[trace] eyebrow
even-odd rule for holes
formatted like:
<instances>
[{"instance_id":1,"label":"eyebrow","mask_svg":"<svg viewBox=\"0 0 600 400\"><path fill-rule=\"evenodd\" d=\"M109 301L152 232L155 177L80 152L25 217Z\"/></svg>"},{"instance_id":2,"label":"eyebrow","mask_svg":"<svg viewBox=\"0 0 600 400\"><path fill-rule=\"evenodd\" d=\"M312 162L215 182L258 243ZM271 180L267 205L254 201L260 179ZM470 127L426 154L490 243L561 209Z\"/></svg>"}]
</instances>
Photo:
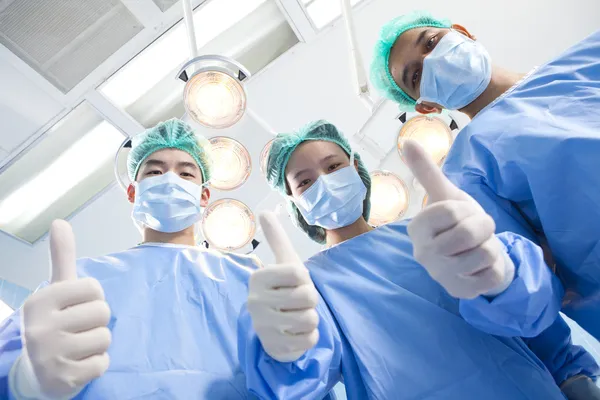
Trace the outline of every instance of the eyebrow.
<instances>
[{"instance_id":1,"label":"eyebrow","mask_svg":"<svg viewBox=\"0 0 600 400\"><path fill-rule=\"evenodd\" d=\"M403 71L402 80L406 88L411 87L408 83L408 75L409 67L413 65L415 63L413 62L412 62L407 65L405 65L405 67ZM424 29L419 35L417 39L414 44L415 48L422 44L422 43L427 35L430 31L430 29Z\"/></svg>"},{"instance_id":2,"label":"eyebrow","mask_svg":"<svg viewBox=\"0 0 600 400\"><path fill-rule=\"evenodd\" d=\"M178 162L177 165L180 168L191 168L195 170L197 170L199 169L197 165L195 163L191 162Z\"/></svg>"},{"instance_id":3,"label":"eyebrow","mask_svg":"<svg viewBox=\"0 0 600 400\"><path fill-rule=\"evenodd\" d=\"M160 160L154 159L149 159L144 163L144 167L155 166L159 166L161 167L166 165L166 162Z\"/></svg>"}]
</instances>

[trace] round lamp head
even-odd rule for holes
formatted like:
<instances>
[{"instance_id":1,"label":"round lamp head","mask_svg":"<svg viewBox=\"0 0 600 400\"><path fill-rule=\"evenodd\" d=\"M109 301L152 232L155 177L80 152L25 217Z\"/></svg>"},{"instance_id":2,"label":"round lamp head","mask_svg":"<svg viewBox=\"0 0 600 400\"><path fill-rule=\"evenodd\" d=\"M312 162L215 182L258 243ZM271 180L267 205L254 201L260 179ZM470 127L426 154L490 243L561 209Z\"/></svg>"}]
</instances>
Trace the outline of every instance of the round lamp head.
<instances>
[{"instance_id":1,"label":"round lamp head","mask_svg":"<svg viewBox=\"0 0 600 400\"><path fill-rule=\"evenodd\" d=\"M263 148L260 155L260 170L262 174L266 177L266 173L267 165L269 154L270 149L275 139L271 139Z\"/></svg>"},{"instance_id":2,"label":"round lamp head","mask_svg":"<svg viewBox=\"0 0 600 400\"><path fill-rule=\"evenodd\" d=\"M239 142L229 137L220 136L209 139L211 144L212 168L212 176L210 182L211 187L221 190L232 190L237 188L246 182L250 175L252 168L250 155L247 149Z\"/></svg>"},{"instance_id":3,"label":"round lamp head","mask_svg":"<svg viewBox=\"0 0 600 400\"><path fill-rule=\"evenodd\" d=\"M186 82L184 93L184 105L187 113L196 122L204 126L217 129L228 128L240 120L246 109L246 93L242 83L250 74L242 65L226 57L215 55L204 55L193 59L186 63L179 72L178 77ZM195 71L188 76L187 69Z\"/></svg>"},{"instance_id":4,"label":"round lamp head","mask_svg":"<svg viewBox=\"0 0 600 400\"><path fill-rule=\"evenodd\" d=\"M453 137L449 126L439 118L428 116L417 116L407 121L403 124L398 136L397 145L400 156L402 158L401 148L404 140L408 139L412 139L419 143L438 165L442 164L453 142Z\"/></svg>"},{"instance_id":5,"label":"round lamp head","mask_svg":"<svg viewBox=\"0 0 600 400\"><path fill-rule=\"evenodd\" d=\"M247 245L254 237L256 230L256 224L254 215L250 209L243 203L234 199L222 199L213 203L207 207L204 213L202 223L202 231L204 236L210 247L225 251L231 251L239 249Z\"/></svg>"},{"instance_id":6,"label":"round lamp head","mask_svg":"<svg viewBox=\"0 0 600 400\"><path fill-rule=\"evenodd\" d=\"M371 173L371 211L368 223L373 226L380 226L400 219L408 209L409 201L409 192L403 181L396 175L390 172L378 170Z\"/></svg>"}]
</instances>

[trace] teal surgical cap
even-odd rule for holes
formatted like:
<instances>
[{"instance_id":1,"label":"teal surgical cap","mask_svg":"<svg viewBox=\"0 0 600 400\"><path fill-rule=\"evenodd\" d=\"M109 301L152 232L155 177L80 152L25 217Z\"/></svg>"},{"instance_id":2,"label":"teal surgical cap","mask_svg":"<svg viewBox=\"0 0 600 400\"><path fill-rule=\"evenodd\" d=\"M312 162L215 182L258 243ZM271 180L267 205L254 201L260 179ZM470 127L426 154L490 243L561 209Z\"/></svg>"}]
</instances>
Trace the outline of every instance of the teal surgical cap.
<instances>
[{"instance_id":1,"label":"teal surgical cap","mask_svg":"<svg viewBox=\"0 0 600 400\"><path fill-rule=\"evenodd\" d=\"M202 173L203 182L207 182L211 177L210 144L203 136L195 133L189 125L178 119L174 118L164 122L161 122L155 126L132 138L132 147L129 153L127 161L128 174L131 181L135 181L139 170L143 162L152 154L160 150L167 149L177 149L188 153L197 163Z\"/></svg>"},{"instance_id":2,"label":"teal surgical cap","mask_svg":"<svg viewBox=\"0 0 600 400\"><path fill-rule=\"evenodd\" d=\"M266 172L269 185L274 189L287 196L287 187L285 175L285 169L292 154L299 145L307 141L328 141L338 145L350 156L352 150L349 143L342 135L334 125L325 121L316 121L305 126L295 133L281 133L277 135L270 148ZM308 225L298 209L293 202L288 200L288 208L293 222L313 240L322 244L326 242L325 231L322 227ZM359 154L355 153L355 158L358 162L358 172L361 179L367 188L367 192L363 207L363 216L367 221L370 213L371 178Z\"/></svg>"},{"instance_id":3,"label":"teal surgical cap","mask_svg":"<svg viewBox=\"0 0 600 400\"><path fill-rule=\"evenodd\" d=\"M379 38L375 46L373 59L371 65L370 71L371 83L383 96L398 103L402 111L414 111L416 102L397 85L390 72L389 63L389 58L392 47L401 34L411 29L422 27L451 28L451 22L448 20L441 20L435 19L432 15L425 11L417 11L395 18L383 26L380 32Z\"/></svg>"}]
</instances>

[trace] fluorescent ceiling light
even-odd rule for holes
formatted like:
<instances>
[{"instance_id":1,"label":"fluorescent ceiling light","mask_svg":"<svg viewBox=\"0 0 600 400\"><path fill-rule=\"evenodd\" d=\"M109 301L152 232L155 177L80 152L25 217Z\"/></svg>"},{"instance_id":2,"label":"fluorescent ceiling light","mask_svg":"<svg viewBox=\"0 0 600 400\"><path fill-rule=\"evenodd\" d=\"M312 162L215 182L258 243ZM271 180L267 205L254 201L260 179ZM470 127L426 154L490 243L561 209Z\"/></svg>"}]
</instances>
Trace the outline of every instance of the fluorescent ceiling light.
<instances>
[{"instance_id":1,"label":"fluorescent ceiling light","mask_svg":"<svg viewBox=\"0 0 600 400\"><path fill-rule=\"evenodd\" d=\"M40 172L35 178L27 182L0 203L0 226L9 225L16 220L29 222L42 212L50 205L87 177L114 155L115 148L122 142L123 136L120 132L106 121L103 121L70 147L48 167Z\"/></svg>"},{"instance_id":2,"label":"fluorescent ceiling light","mask_svg":"<svg viewBox=\"0 0 600 400\"><path fill-rule=\"evenodd\" d=\"M56 218L66 218L108 185L114 181L111 165L116 151L124 138L121 132L101 117L88 103L83 102L42 136L42 138L0 175L0 186L3 190L0 194L0 228L8 233L32 243L47 231L52 220Z\"/></svg>"},{"instance_id":3,"label":"fluorescent ceiling light","mask_svg":"<svg viewBox=\"0 0 600 400\"><path fill-rule=\"evenodd\" d=\"M145 49L110 78L101 88L101 92L115 104L124 109L132 104L163 79L172 75L174 70L190 58L186 29L182 21ZM194 14L194 22L198 48L202 47L222 33L233 26L268 0L219 0L208 2L200 6Z\"/></svg>"},{"instance_id":4,"label":"fluorescent ceiling light","mask_svg":"<svg viewBox=\"0 0 600 400\"><path fill-rule=\"evenodd\" d=\"M303 3L310 18L317 29L321 29L325 26L341 16L341 4L340 0L303 0ZM351 0L351 6L354 6L362 0Z\"/></svg>"}]
</instances>

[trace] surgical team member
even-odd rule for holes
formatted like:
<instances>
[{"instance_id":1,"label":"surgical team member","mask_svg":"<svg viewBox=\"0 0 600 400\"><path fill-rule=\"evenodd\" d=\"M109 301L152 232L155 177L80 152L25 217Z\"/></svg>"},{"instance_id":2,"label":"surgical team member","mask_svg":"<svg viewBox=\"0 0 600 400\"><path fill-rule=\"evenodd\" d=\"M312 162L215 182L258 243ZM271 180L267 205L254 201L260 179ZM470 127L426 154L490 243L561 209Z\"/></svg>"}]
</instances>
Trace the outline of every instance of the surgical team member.
<instances>
[{"instance_id":1,"label":"surgical team member","mask_svg":"<svg viewBox=\"0 0 600 400\"><path fill-rule=\"evenodd\" d=\"M383 27L375 49L371 69L371 82L382 94L398 103L403 110L424 113L439 112L443 109L459 110L473 119L458 135L444 163L443 170L452 181L476 200L496 220L497 232L512 231L550 246L565 293L562 310L596 338L600 338L600 159L600 32L595 33L547 64L524 76L492 65L488 52L464 27L434 18L428 12L415 12L395 18ZM573 354L570 329L560 317L554 325L528 344L552 371L559 384L567 378L565 366L571 361L566 355ZM520 334L508 331L503 334Z\"/></svg>"},{"instance_id":2,"label":"surgical team member","mask_svg":"<svg viewBox=\"0 0 600 400\"><path fill-rule=\"evenodd\" d=\"M195 245L194 227L209 199L210 192L205 186L211 177L208 143L181 121L173 119L159 124L134 138L132 149L128 157L128 173L133 184L128 188L129 199L133 204L133 220L143 231L143 242L132 249L101 257L75 260L73 233L64 221L55 222L52 233L52 281L32 295L24 304L22 311L12 315L0 329L0 398L33 399L189 399L243 399L254 398L246 389L246 380L237 358L237 322L240 308L246 300L248 278L258 263L252 257L214 252ZM298 398L292 389L282 393L285 399Z\"/></svg>"},{"instance_id":3,"label":"surgical team member","mask_svg":"<svg viewBox=\"0 0 600 400\"><path fill-rule=\"evenodd\" d=\"M316 327L319 313L314 310L316 294L311 279L334 316L345 340L340 362L349 399L563 399L562 393L545 367L519 338L496 337L476 329L461 317L462 308L505 309L512 298L513 307L536 308L541 318L559 304L532 300L539 294L548 299L554 289L551 271L544 263L541 250L527 240L511 234L494 235L492 222L474 202L457 204L461 221L467 223L470 232L483 222L483 234L471 240L467 231L450 229L446 241L436 242L435 257L427 261L430 272L443 262L447 268L438 278L440 285L414 260L405 220L373 229L367 223L370 206L370 177L358 154L352 159L350 145L332 124L321 121L309 125L297 133L277 135L270 150L267 169L269 184L289 200L292 219L311 239L328 246L303 264L295 256L278 255L277 264L254 272L250 280L247 310L242 311L239 324L248 337L239 336L240 359L252 391L264 397L274 392L274 382L279 385L286 380L276 360L301 376L306 389L315 392L323 388L337 365L316 362L312 369L297 369L296 363L306 364L316 354L331 350L322 346L324 333ZM543 287L529 296L518 296L532 279ZM447 250L461 253L449 258L438 252L444 245ZM445 224L454 222L452 212L440 214ZM474 300L459 300L449 294L444 288L460 296ZM529 259L517 258L517 254L529 254ZM519 312L512 315L517 321Z\"/></svg>"}]
</instances>

